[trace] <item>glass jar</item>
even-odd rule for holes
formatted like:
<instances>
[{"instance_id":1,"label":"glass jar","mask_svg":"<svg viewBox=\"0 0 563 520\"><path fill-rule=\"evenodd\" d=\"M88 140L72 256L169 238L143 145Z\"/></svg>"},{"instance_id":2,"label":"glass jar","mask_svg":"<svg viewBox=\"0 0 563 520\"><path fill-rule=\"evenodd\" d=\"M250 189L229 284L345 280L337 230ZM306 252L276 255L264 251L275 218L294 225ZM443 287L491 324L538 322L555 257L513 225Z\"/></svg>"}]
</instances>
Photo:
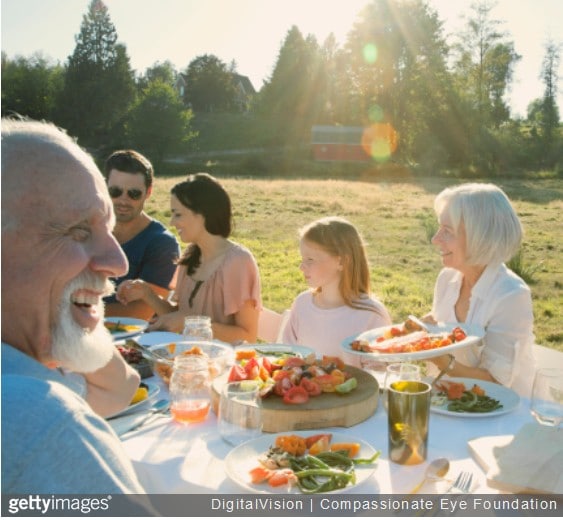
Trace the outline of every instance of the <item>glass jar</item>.
<instances>
[{"instance_id":1,"label":"glass jar","mask_svg":"<svg viewBox=\"0 0 563 520\"><path fill-rule=\"evenodd\" d=\"M209 411L211 399L210 388L210 377L207 359L203 356L195 355L178 355L174 360L172 375L169 388L171 403L170 409L172 417L178 422L183 423L201 422L206 419Z\"/></svg>"},{"instance_id":2,"label":"glass jar","mask_svg":"<svg viewBox=\"0 0 563 520\"><path fill-rule=\"evenodd\" d=\"M184 322L183 339L187 341L200 340L213 340L213 334L211 326L211 318L207 316L186 316Z\"/></svg>"}]
</instances>

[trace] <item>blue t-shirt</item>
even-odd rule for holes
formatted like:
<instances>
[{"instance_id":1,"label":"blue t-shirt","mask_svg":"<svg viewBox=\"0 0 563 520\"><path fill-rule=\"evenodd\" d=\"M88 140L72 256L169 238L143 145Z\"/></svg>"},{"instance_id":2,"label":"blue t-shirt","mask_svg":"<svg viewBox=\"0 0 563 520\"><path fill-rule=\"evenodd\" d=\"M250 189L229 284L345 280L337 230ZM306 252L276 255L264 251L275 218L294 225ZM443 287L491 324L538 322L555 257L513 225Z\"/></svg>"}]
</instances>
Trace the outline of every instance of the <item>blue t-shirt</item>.
<instances>
[{"instance_id":1,"label":"blue t-shirt","mask_svg":"<svg viewBox=\"0 0 563 520\"><path fill-rule=\"evenodd\" d=\"M65 385L65 377L57 371L48 369L29 356L2 342L2 395L1 399L2 433L1 489L3 494L56 493L70 494L143 493L132 466L117 437L106 421L94 412L82 398Z\"/></svg>"},{"instance_id":2,"label":"blue t-shirt","mask_svg":"<svg viewBox=\"0 0 563 520\"><path fill-rule=\"evenodd\" d=\"M178 242L175 237L161 222L154 220L141 232L121 246L129 262L129 269L126 275L112 279L116 287L125 280L140 279L163 288L168 288L176 270L176 261L179 257L180 249ZM103 299L107 303L116 303L116 296L112 295Z\"/></svg>"}]
</instances>

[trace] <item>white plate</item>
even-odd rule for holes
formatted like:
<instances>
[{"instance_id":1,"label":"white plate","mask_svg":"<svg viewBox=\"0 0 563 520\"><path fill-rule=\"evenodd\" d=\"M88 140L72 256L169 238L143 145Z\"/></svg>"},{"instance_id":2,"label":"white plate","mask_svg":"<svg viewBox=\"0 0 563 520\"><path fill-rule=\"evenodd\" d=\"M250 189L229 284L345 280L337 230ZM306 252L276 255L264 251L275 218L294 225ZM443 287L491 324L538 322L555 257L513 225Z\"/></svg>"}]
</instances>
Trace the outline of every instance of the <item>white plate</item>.
<instances>
[{"instance_id":1,"label":"white plate","mask_svg":"<svg viewBox=\"0 0 563 520\"><path fill-rule=\"evenodd\" d=\"M148 394L147 398L134 404L130 405L122 411L115 414L109 417L106 417L106 420L112 419L120 417L124 415L128 415L133 412L145 405L152 402L153 398L160 392L160 388L157 384L148 382L143 382L143 384L146 384L148 388Z\"/></svg>"},{"instance_id":2,"label":"white plate","mask_svg":"<svg viewBox=\"0 0 563 520\"><path fill-rule=\"evenodd\" d=\"M463 348L475 345L480 345L485 332L483 328L477 325L462 323L444 323L436 325L428 325L430 334L437 334L445 332L451 332L455 327L459 327L463 329L468 336L462 341L446 346L435 349L412 352L397 353L365 352L355 350L350 347L353 340L364 340L371 344L379 337L392 326L387 326L374 329L367 331L356 336L349 337L342 342L341 347L345 352L352 354L366 357L385 362L427 359L438 356ZM403 324L393 325L399 328Z\"/></svg>"},{"instance_id":3,"label":"white plate","mask_svg":"<svg viewBox=\"0 0 563 520\"><path fill-rule=\"evenodd\" d=\"M140 344L148 347L159 344L176 342L181 341L184 339L182 335L176 333L164 331L154 331L152 332L145 332L139 336L136 341Z\"/></svg>"},{"instance_id":4,"label":"white plate","mask_svg":"<svg viewBox=\"0 0 563 520\"><path fill-rule=\"evenodd\" d=\"M103 322L119 323L125 325L133 325L138 326L138 329L130 331L124 332L110 332L114 341L132 337L141 334L148 327L148 322L144 320L132 318L124 317L105 317Z\"/></svg>"},{"instance_id":5,"label":"white plate","mask_svg":"<svg viewBox=\"0 0 563 520\"><path fill-rule=\"evenodd\" d=\"M235 352L241 350L245 351L248 350L257 350L259 355L264 355L261 353L267 353L267 357L278 357L282 354L287 353L293 353L305 358L310 354L315 353L315 349L308 347L299 345L281 344L276 343L274 344L269 344L266 343L262 344L247 344L241 345L235 348Z\"/></svg>"},{"instance_id":6,"label":"white plate","mask_svg":"<svg viewBox=\"0 0 563 520\"><path fill-rule=\"evenodd\" d=\"M363 440L328 430L313 430L309 431L288 432L265 435L241 444L230 451L225 460L227 474L232 480L243 488L254 493L289 494L302 494L298 486L292 486L289 492L286 486L270 487L267 482L259 484L252 484L249 471L260 465L258 459L272 446L279 435L298 435L304 437L321 433L332 433L332 442L350 442L359 443L361 447L357 458L369 458L373 456L376 450ZM338 493L347 492L365 481L374 473L378 460L369 465L359 465L355 467L356 477L356 483L345 488L332 491L331 493Z\"/></svg>"},{"instance_id":7,"label":"white plate","mask_svg":"<svg viewBox=\"0 0 563 520\"><path fill-rule=\"evenodd\" d=\"M510 412L518 407L520 400L518 394L511 389L495 383L478 379L462 378L453 378L443 379L443 381L450 381L464 383L467 390L472 388L474 384L478 385L484 390L486 395L497 400L502 404L502 408L490 412L482 413L456 412L447 410L448 400L441 406L431 405L431 411L437 413L445 415L468 418L471 417L488 417L502 415Z\"/></svg>"}]
</instances>

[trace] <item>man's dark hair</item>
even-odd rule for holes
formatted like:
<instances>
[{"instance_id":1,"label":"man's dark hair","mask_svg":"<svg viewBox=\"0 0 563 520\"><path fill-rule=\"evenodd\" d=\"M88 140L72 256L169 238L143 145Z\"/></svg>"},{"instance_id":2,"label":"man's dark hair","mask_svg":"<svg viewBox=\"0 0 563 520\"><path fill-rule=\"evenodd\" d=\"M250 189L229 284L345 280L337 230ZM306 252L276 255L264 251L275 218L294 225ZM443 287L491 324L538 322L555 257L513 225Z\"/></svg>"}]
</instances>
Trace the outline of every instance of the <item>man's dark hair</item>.
<instances>
[{"instance_id":1,"label":"man's dark hair","mask_svg":"<svg viewBox=\"0 0 563 520\"><path fill-rule=\"evenodd\" d=\"M110 173L113 169L132 174L143 174L145 181L145 186L148 190L152 186L153 180L153 167L150 161L141 154L133 150L119 150L112 153L106 160L105 164L104 175L107 181Z\"/></svg>"}]
</instances>

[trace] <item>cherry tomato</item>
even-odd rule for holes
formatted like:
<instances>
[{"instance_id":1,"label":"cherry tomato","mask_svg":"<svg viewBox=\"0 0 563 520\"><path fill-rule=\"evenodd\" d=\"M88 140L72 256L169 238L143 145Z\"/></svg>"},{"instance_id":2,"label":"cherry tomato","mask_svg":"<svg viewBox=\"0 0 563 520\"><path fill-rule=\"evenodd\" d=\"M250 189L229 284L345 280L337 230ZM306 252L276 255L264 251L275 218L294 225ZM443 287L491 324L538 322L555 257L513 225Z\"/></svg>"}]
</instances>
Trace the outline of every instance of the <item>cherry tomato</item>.
<instances>
[{"instance_id":1,"label":"cherry tomato","mask_svg":"<svg viewBox=\"0 0 563 520\"><path fill-rule=\"evenodd\" d=\"M303 387L299 386L293 386L284 393L283 398L284 403L289 404L301 404L307 402L309 399L309 395Z\"/></svg>"},{"instance_id":2,"label":"cherry tomato","mask_svg":"<svg viewBox=\"0 0 563 520\"><path fill-rule=\"evenodd\" d=\"M244 368L244 367L234 364L236 365L233 365L229 373L228 380L228 382L233 382L246 380L247 378L247 374Z\"/></svg>"},{"instance_id":3,"label":"cherry tomato","mask_svg":"<svg viewBox=\"0 0 563 520\"><path fill-rule=\"evenodd\" d=\"M303 377L300 382L300 386L301 386L307 391L308 395L312 397L321 394L322 391L320 386L317 382L310 379L306 377Z\"/></svg>"}]
</instances>

